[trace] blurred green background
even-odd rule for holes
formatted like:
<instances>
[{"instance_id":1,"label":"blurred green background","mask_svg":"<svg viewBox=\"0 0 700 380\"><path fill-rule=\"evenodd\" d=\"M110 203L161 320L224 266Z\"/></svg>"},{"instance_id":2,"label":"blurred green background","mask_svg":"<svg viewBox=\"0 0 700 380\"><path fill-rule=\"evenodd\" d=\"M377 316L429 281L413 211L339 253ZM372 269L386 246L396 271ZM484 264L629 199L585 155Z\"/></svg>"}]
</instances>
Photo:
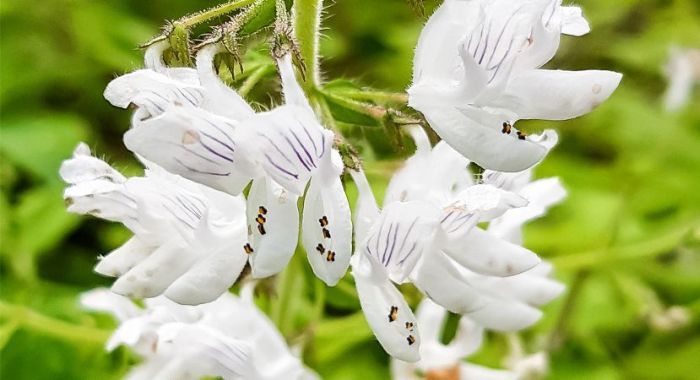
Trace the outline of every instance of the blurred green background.
<instances>
[{"instance_id":1,"label":"blurred green background","mask_svg":"<svg viewBox=\"0 0 700 380\"><path fill-rule=\"evenodd\" d=\"M568 292L545 308L545 319L523 334L529 351L551 347L551 379L697 379L700 349L700 91L677 113L666 112L661 103L666 84L662 68L671 45L700 48L700 3L696 0L579 0L594 30L581 38L565 37L551 67L570 69L598 68L621 71L625 78L611 99L591 114L575 120L560 122L527 122L529 131L553 127L560 131L560 144L537 170L537 176L560 176L570 197L547 216L526 228L526 245L555 263L558 278L568 285ZM54 0L35 3L19 0L3 0L0 4L0 98L1 118L0 151L0 300L0 377L7 379L96 379L121 377L135 359L122 348L111 354L103 353L103 343L114 325L108 318L81 311L76 300L79 293L111 282L91 272L97 258L123 242L130 235L122 226L66 214L61 197L63 187L56 170L80 140L88 143L98 154L129 174L141 170L123 146L120 135L128 128L129 113L112 107L100 96L110 78L141 66L142 54L135 47L156 33L164 21L213 5L216 1L135 1ZM281 276L262 284L277 291L262 292L258 300L292 344L304 346L306 362L328 379L386 379L389 361L364 323L350 278L344 279L337 288L322 290L299 253ZM412 51L424 21L405 0L337 0L328 5L322 49L325 79L352 78L363 85L399 92L410 83ZM367 160L367 170L379 194L399 162L412 150L391 147L380 128L351 126L348 135ZM505 338L494 334L474 361L498 367L506 350ZM433 10L437 1L426 1L426 12Z\"/></svg>"}]
</instances>

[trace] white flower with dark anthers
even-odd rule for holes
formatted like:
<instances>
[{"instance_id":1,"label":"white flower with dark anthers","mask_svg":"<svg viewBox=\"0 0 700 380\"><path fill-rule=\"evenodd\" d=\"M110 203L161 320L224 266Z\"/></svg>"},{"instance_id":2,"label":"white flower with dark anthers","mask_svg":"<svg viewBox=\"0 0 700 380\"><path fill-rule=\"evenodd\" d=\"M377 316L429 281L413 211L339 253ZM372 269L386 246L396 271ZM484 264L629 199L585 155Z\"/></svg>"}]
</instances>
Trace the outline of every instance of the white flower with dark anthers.
<instances>
[{"instance_id":1,"label":"white flower with dark anthers","mask_svg":"<svg viewBox=\"0 0 700 380\"><path fill-rule=\"evenodd\" d=\"M121 345L128 346L142 357L143 362L131 370L127 379L197 379L207 376L219 376L225 379L259 379L263 380L302 379L308 380L319 378L316 374L304 367L303 363L293 354L270 320L254 305L252 297L252 284L242 287L240 298L226 292L213 302L196 306L179 305L161 297L146 300L144 308L139 308L127 298L112 293L105 289L97 289L81 295L81 303L89 310L111 313L121 323L108 342L107 349L111 351Z\"/></svg>"},{"instance_id":2,"label":"white flower with dark anthers","mask_svg":"<svg viewBox=\"0 0 700 380\"><path fill-rule=\"evenodd\" d=\"M546 135L527 136L514 128L515 121L522 119L564 120L583 115L608 98L620 82L621 74L599 70L571 71L539 69L556 53L562 33L577 36L588 33L589 27L578 7L561 6L561 0L478 0L472 1L446 0L428 21L418 42L414 63L414 82L409 91L409 105L423 113L433 128L448 144L471 160L488 169L504 171L521 171L537 163L547 152Z\"/></svg>"},{"instance_id":3,"label":"white flower with dark anthers","mask_svg":"<svg viewBox=\"0 0 700 380\"><path fill-rule=\"evenodd\" d=\"M422 327L422 343L420 348L421 360L415 363L410 363L392 358L391 363L392 379L397 380L441 379L448 380L470 379L489 380L515 380L519 378L515 372L504 370L498 370L472 364L465 362L464 359L475 353L481 346L483 338L483 327L466 317L460 319L456 334L450 343L444 345L441 341L441 333L447 317L446 310L428 299L424 299L418 307L416 314L418 322Z\"/></svg>"},{"instance_id":4,"label":"white flower with dark anthers","mask_svg":"<svg viewBox=\"0 0 700 380\"><path fill-rule=\"evenodd\" d=\"M695 84L700 82L700 49L681 49L677 47L672 47L669 52L669 58L664 68L665 74L669 81L664 100L665 106L667 110L674 111L679 109L688 102Z\"/></svg>"},{"instance_id":5,"label":"white flower with dark anthers","mask_svg":"<svg viewBox=\"0 0 700 380\"><path fill-rule=\"evenodd\" d=\"M393 177L387 189L384 209L380 211L365 177L360 171L352 174L359 191L355 222L356 252L351 262L361 304L370 326L385 350L395 357L408 361L417 361L419 338L416 323L410 309L392 283L411 282L431 299L450 311L468 316L484 327L501 331L515 331L531 325L540 318L541 312L535 307L551 300L562 291L561 285L546 278L545 269L537 255L522 247L476 226L477 222L486 222L506 217L509 212L530 207L526 198L511 191L488 184L473 184L467 168L467 161L442 141L432 149L423 130L415 127L409 130L416 141L417 151ZM529 214L542 213L543 204L534 204ZM504 226L521 224L505 221ZM524 219L517 214L507 218Z\"/></svg>"},{"instance_id":6,"label":"white flower with dark anthers","mask_svg":"<svg viewBox=\"0 0 700 380\"><path fill-rule=\"evenodd\" d=\"M135 234L122 246L102 258L95 269L97 273L118 278L112 287L113 292L132 297L154 297L162 294L179 303L194 304L212 301L229 288L238 277L248 259L245 249L246 241L245 204L242 197L225 194L169 173L150 163L144 177L126 178L103 161L92 156L88 147L81 143L75 150L73 157L63 163L59 174L70 185L63 194L70 212L88 214L111 221L121 222Z\"/></svg>"},{"instance_id":7,"label":"white flower with dark anthers","mask_svg":"<svg viewBox=\"0 0 700 380\"><path fill-rule=\"evenodd\" d=\"M138 108L133 119L133 128L125 136L125 143L129 149L174 173L217 189L238 194L252 178L253 183L248 196L248 217L249 247L253 277L266 277L277 273L283 269L297 246L299 220L297 200L310 182L305 200L302 224L302 239L315 274L329 285L335 285L347 270L351 251L351 220L349 206L339 178L342 168L338 152L332 148L333 134L319 124L295 76L290 55L278 60L286 104L267 112L257 113L232 89L222 83L214 69L213 60L220 47L212 44L201 49L197 56L198 90L201 96L185 99L176 95L189 94L190 82L172 80L171 68L164 67L159 57L161 46L155 47L147 53L147 62L152 68L138 71L113 80L105 93L108 100L118 106L133 104ZM159 78L157 86L140 80L142 76Z\"/></svg>"}]
</instances>

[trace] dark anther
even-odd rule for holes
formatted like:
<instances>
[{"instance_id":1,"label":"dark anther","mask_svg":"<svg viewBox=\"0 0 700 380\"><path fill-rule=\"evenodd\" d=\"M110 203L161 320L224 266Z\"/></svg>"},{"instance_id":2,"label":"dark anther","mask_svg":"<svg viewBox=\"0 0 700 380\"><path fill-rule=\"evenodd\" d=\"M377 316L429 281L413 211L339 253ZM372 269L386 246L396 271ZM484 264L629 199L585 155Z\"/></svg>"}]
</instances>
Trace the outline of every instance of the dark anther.
<instances>
[{"instance_id":1,"label":"dark anther","mask_svg":"<svg viewBox=\"0 0 700 380\"><path fill-rule=\"evenodd\" d=\"M390 312L388 316L389 322L392 322L396 320L397 318L398 311L398 307L394 306L391 306Z\"/></svg>"}]
</instances>

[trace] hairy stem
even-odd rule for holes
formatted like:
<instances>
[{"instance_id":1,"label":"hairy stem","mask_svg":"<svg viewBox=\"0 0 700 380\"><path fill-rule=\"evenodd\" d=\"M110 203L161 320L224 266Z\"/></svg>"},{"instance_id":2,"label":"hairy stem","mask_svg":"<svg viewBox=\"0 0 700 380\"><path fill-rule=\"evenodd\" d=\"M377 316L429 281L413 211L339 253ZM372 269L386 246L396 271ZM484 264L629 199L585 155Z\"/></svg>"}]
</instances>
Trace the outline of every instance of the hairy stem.
<instances>
[{"instance_id":1,"label":"hairy stem","mask_svg":"<svg viewBox=\"0 0 700 380\"><path fill-rule=\"evenodd\" d=\"M299 45L300 54L304 62L306 69L306 80L304 84L307 90L318 87L320 83L319 62L319 31L321 23L323 4L323 0L295 0L293 7L293 24L296 41Z\"/></svg>"},{"instance_id":2,"label":"hairy stem","mask_svg":"<svg viewBox=\"0 0 700 380\"><path fill-rule=\"evenodd\" d=\"M256 2L253 0L235 0L211 8L209 9L185 16L175 21L174 24L180 25L184 27L189 28L227 14Z\"/></svg>"}]
</instances>

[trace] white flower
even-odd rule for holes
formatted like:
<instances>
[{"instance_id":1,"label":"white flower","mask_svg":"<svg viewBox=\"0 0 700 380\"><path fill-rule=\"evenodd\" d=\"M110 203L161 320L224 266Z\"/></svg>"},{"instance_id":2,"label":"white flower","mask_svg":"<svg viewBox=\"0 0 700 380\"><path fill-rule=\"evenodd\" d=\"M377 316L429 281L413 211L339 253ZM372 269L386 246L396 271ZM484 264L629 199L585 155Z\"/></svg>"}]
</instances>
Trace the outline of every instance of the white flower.
<instances>
[{"instance_id":1,"label":"white flower","mask_svg":"<svg viewBox=\"0 0 700 380\"><path fill-rule=\"evenodd\" d=\"M70 185L63 194L69 211L81 214L88 214L111 221L121 222L135 234L122 246L102 258L94 271L107 276L118 277L111 289L116 293L132 297L154 297L162 294L179 303L192 304L212 301L229 288L238 277L248 259L244 248L246 241L245 204L241 196L232 196L206 187L169 173L153 164L149 164L144 177L126 178L103 161L92 156L88 147L81 143L75 150L73 158L62 163L60 175Z\"/></svg>"},{"instance_id":2,"label":"white flower","mask_svg":"<svg viewBox=\"0 0 700 380\"><path fill-rule=\"evenodd\" d=\"M409 91L409 105L423 113L435 131L456 150L485 168L503 171L521 171L537 163L548 152L547 135L526 136L513 127L516 121L522 119L564 120L583 115L608 98L620 82L621 74L599 70L576 71L548 70L539 68L552 58L558 47L561 33L578 36L588 33L589 27L579 8L561 6L561 0L478 0L472 1L446 0L428 21L418 42L414 63L414 82Z\"/></svg>"},{"instance_id":3,"label":"white flower","mask_svg":"<svg viewBox=\"0 0 700 380\"><path fill-rule=\"evenodd\" d=\"M81 303L90 310L112 313L121 323L106 346L110 351L120 345L128 346L142 357L143 362L132 370L126 378L135 380L146 379L199 379L206 376L219 376L225 379L259 379L263 380L304 379L309 380L319 378L316 374L305 368L302 362L291 352L284 339L271 322L254 304L252 298L253 285L245 285L239 298L227 292L213 302L196 306L179 305L161 297L145 300L145 308L138 308L128 299L112 293L105 289L97 289L81 295Z\"/></svg>"},{"instance_id":4,"label":"white flower","mask_svg":"<svg viewBox=\"0 0 700 380\"><path fill-rule=\"evenodd\" d=\"M333 134L320 125L295 77L290 55L278 60L286 104L266 112L256 113L235 91L224 84L215 72L213 62L219 48L215 45L204 47L197 56L196 84L191 80L193 69L179 69L174 76L172 68L163 67L160 56L163 45L155 45L147 54L147 62L152 68L136 71L115 79L105 91L105 97L114 105L124 107L133 103L137 108L133 120L133 129L126 133L124 140L129 149L179 175L223 191L238 195L252 178L253 183L248 196L248 240L254 277L265 277L279 272L285 267L297 245L299 221L297 202L308 182L302 222L302 240L314 273L329 285L335 285L347 270L351 252L351 218L348 202L339 177L343 167L338 152L332 148Z\"/></svg>"},{"instance_id":5,"label":"white flower","mask_svg":"<svg viewBox=\"0 0 700 380\"><path fill-rule=\"evenodd\" d=\"M467 161L442 141L432 148L421 128L411 128L411 133L416 141L417 151L394 176L388 186L383 210L379 210L364 175L360 172L352 173L359 190L355 224L356 252L351 261L360 301L367 320L382 346L394 357L407 361L418 361L420 339L412 312L392 282L399 284L410 281L431 299L450 311L468 316L484 327L502 331L515 331L531 325L540 318L541 312L535 307L551 300L562 291L562 285L546 278L548 267L531 251L476 226L478 222L505 219L504 226L521 225L511 219L524 219L518 214L507 216L509 212L532 207L528 214L543 213L541 203L529 207L527 198L489 184L473 184L467 168Z\"/></svg>"},{"instance_id":6,"label":"white flower","mask_svg":"<svg viewBox=\"0 0 700 380\"><path fill-rule=\"evenodd\" d=\"M517 373L504 370L497 370L468 363L463 360L476 352L481 346L483 338L483 328L467 317L461 317L454 339L448 344L441 343L441 333L446 320L447 314L444 308L425 298L420 304L416 313L418 322L422 327L421 360L415 363L411 363L391 358L391 372L393 380L443 379L448 380L470 379L487 380L514 380L518 379Z\"/></svg>"},{"instance_id":7,"label":"white flower","mask_svg":"<svg viewBox=\"0 0 700 380\"><path fill-rule=\"evenodd\" d=\"M668 78L669 82L665 97L665 105L668 110L673 111L680 109L683 105L687 103L691 95L693 87L700 79L700 50L696 49L680 49L673 46L670 50L670 56L665 68L665 73Z\"/></svg>"}]
</instances>

